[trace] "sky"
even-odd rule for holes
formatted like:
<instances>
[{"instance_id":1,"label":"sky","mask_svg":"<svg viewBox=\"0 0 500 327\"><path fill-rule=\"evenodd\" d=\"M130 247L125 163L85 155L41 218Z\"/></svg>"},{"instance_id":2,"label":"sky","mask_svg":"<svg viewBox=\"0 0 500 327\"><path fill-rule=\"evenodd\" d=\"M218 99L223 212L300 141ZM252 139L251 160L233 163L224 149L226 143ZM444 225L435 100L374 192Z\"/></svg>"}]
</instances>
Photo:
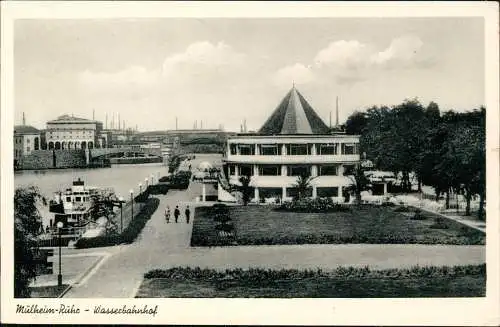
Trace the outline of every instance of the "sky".
<instances>
[{"instance_id":1,"label":"sky","mask_svg":"<svg viewBox=\"0 0 500 327\"><path fill-rule=\"evenodd\" d=\"M137 126L140 131L174 129L177 116L179 129L192 129L195 121L205 128L216 128L223 124L224 130L239 131L244 119L249 130L258 130L295 82L296 87L328 125L330 112L335 113L335 100L339 96L339 119L342 124L352 112L376 105L397 105L406 99L417 98L425 105L432 101L437 102L442 110L471 110L485 104L484 22L482 18L253 18L227 19L165 18L145 19L76 19L16 20L14 32L14 58L15 124L21 124L24 111L28 125L44 129L46 122L64 114L91 119L95 111L95 118L105 123L107 114L109 128L114 114L115 125L119 114L126 127Z\"/></svg>"}]
</instances>

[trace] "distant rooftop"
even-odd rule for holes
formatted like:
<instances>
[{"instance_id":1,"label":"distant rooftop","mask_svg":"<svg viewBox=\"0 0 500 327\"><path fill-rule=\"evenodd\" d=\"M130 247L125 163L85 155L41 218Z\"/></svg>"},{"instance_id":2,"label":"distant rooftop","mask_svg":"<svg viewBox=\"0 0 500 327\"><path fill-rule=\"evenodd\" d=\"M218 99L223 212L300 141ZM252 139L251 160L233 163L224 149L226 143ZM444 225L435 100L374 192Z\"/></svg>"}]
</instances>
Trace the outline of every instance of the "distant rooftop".
<instances>
[{"instance_id":1,"label":"distant rooftop","mask_svg":"<svg viewBox=\"0 0 500 327\"><path fill-rule=\"evenodd\" d=\"M99 122L95 120L91 120L73 116L67 115L62 115L58 117L57 118L57 119L46 122L49 123L71 123L69 122L76 123L95 123Z\"/></svg>"},{"instance_id":2,"label":"distant rooftop","mask_svg":"<svg viewBox=\"0 0 500 327\"><path fill-rule=\"evenodd\" d=\"M40 132L41 131L32 126L26 125L17 125L15 126L14 127L14 133L17 134L39 134Z\"/></svg>"}]
</instances>

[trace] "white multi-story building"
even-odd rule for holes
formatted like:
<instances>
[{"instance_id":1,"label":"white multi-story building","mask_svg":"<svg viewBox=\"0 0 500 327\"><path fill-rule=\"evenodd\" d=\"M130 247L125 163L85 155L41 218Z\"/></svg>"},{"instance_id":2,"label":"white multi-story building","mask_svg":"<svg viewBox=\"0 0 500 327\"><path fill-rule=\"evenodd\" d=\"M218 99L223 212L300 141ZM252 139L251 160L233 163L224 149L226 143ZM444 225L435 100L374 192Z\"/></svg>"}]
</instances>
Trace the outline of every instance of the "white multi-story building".
<instances>
[{"instance_id":1,"label":"white multi-story building","mask_svg":"<svg viewBox=\"0 0 500 327\"><path fill-rule=\"evenodd\" d=\"M39 130L31 126L27 125L18 125L14 127L14 158L15 162L19 161L22 157L30 154L34 150L39 150L41 147L41 134Z\"/></svg>"},{"instance_id":2,"label":"white multi-story building","mask_svg":"<svg viewBox=\"0 0 500 327\"><path fill-rule=\"evenodd\" d=\"M102 122L75 117L67 115L63 115L54 120L47 122L46 139L47 145L49 150L56 149L82 149L98 147L98 148L107 146L107 136L103 132L103 126Z\"/></svg>"},{"instance_id":3,"label":"white multi-story building","mask_svg":"<svg viewBox=\"0 0 500 327\"><path fill-rule=\"evenodd\" d=\"M296 192L294 186L299 175L306 174L312 177L310 184L312 197L331 197L340 202L344 201L343 188L353 183L352 178L344 175L344 171L359 163L359 136L342 133L333 133L294 86L287 94L259 131L254 134L239 134L228 139L224 158L225 168L230 184L238 185L240 176L246 175L251 177L251 185L255 190L254 200L264 198L278 198L287 199L294 196Z\"/></svg>"}]
</instances>

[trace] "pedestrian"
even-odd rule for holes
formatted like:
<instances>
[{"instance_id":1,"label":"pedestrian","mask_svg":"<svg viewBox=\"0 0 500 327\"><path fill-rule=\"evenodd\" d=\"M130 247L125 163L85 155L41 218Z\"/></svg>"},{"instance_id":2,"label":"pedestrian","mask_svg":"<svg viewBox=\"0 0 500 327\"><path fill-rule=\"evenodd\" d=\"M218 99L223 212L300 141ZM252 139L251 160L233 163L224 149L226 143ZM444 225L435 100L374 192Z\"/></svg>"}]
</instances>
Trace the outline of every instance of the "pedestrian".
<instances>
[{"instance_id":1,"label":"pedestrian","mask_svg":"<svg viewBox=\"0 0 500 327\"><path fill-rule=\"evenodd\" d=\"M171 212L170 213L170 208L168 205L165 210L165 214L166 222L169 223Z\"/></svg>"},{"instance_id":2,"label":"pedestrian","mask_svg":"<svg viewBox=\"0 0 500 327\"><path fill-rule=\"evenodd\" d=\"M180 211L177 205L174 211L174 215L175 221L176 224L178 222L178 218L180 214Z\"/></svg>"},{"instance_id":3,"label":"pedestrian","mask_svg":"<svg viewBox=\"0 0 500 327\"><path fill-rule=\"evenodd\" d=\"M190 216L190 210L188 205L185 210L186 220L187 224L189 224Z\"/></svg>"}]
</instances>

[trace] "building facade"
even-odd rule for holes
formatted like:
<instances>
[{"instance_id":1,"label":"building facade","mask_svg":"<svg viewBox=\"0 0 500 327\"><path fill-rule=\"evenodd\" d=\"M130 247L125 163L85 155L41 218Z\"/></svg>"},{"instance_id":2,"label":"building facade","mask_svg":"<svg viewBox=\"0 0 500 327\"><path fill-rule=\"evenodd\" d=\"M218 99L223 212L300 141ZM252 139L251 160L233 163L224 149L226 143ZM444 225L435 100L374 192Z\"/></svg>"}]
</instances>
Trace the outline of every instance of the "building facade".
<instances>
[{"instance_id":1,"label":"building facade","mask_svg":"<svg viewBox=\"0 0 500 327\"><path fill-rule=\"evenodd\" d=\"M15 165L24 156L29 155L33 150L37 150L41 149L41 134L39 130L31 126L25 125L18 125L14 127L14 159Z\"/></svg>"},{"instance_id":2,"label":"building facade","mask_svg":"<svg viewBox=\"0 0 500 327\"><path fill-rule=\"evenodd\" d=\"M47 143L47 147L49 150L56 149L90 149L95 147L99 148L103 147L107 147L107 135L103 131L103 126L102 122L75 117L67 115L63 115L54 120L47 122L47 128L45 132L45 138Z\"/></svg>"},{"instance_id":3,"label":"building facade","mask_svg":"<svg viewBox=\"0 0 500 327\"><path fill-rule=\"evenodd\" d=\"M254 187L254 200L273 198L289 199L297 194L294 186L299 176L306 175L311 177L310 183L311 187L309 197L330 197L339 203L344 201L345 187L353 184L353 179L343 173L359 163L359 136L340 133L331 134L331 129L325 124L301 94L294 87L288 93L258 132L254 134L240 134L228 139L224 159L226 172L230 184L238 185L240 176L246 175L251 177L250 186Z\"/></svg>"}]
</instances>

